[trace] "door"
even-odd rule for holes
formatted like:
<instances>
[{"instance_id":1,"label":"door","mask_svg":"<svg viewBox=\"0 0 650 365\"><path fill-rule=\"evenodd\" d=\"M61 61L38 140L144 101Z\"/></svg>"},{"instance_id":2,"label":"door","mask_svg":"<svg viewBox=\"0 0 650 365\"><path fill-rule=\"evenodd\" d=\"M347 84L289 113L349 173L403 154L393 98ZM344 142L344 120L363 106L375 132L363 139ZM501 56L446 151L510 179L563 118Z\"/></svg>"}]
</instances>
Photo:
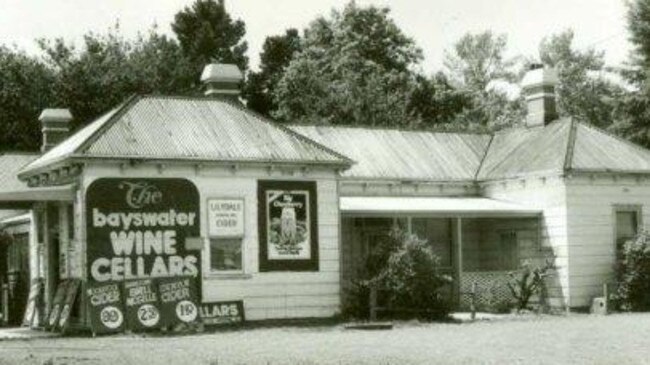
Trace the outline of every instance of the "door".
<instances>
[{"instance_id":1,"label":"door","mask_svg":"<svg viewBox=\"0 0 650 365\"><path fill-rule=\"evenodd\" d=\"M29 249L28 245L29 237L28 233L14 234L6 246L6 261L5 266L6 270L5 275L7 286L9 303L8 304L8 324L12 326L17 326L21 324L26 305L29 289L29 259L28 255Z\"/></svg>"}]
</instances>

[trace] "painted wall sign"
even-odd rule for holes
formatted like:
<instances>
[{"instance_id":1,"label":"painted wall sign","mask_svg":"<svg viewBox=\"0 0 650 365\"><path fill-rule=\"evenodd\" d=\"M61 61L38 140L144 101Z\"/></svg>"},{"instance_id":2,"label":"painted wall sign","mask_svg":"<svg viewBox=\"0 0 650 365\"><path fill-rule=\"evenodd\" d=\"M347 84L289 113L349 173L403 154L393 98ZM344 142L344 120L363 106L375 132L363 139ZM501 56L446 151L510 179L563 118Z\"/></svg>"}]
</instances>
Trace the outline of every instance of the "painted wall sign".
<instances>
[{"instance_id":1,"label":"painted wall sign","mask_svg":"<svg viewBox=\"0 0 650 365\"><path fill-rule=\"evenodd\" d=\"M159 279L158 288L160 300L160 305L163 321L163 325L167 326L182 323L189 324L197 321L199 311L197 289L195 280L190 278L168 278L166 279Z\"/></svg>"},{"instance_id":2,"label":"painted wall sign","mask_svg":"<svg viewBox=\"0 0 650 365\"><path fill-rule=\"evenodd\" d=\"M70 317L72 309L74 305L79 289L80 284L80 280L75 280L73 279L68 281L67 287L66 294L61 311L59 318L58 325L62 332L65 332L69 324Z\"/></svg>"},{"instance_id":3,"label":"painted wall sign","mask_svg":"<svg viewBox=\"0 0 650 365\"><path fill-rule=\"evenodd\" d=\"M158 328L162 325L159 303L158 289L156 283L150 279L138 280L124 282L125 312L127 325L129 329L135 331Z\"/></svg>"},{"instance_id":4,"label":"painted wall sign","mask_svg":"<svg viewBox=\"0 0 650 365\"><path fill-rule=\"evenodd\" d=\"M260 271L318 271L318 236L316 182L289 181L258 181L259 212L260 260Z\"/></svg>"},{"instance_id":5,"label":"painted wall sign","mask_svg":"<svg viewBox=\"0 0 650 365\"><path fill-rule=\"evenodd\" d=\"M117 283L97 283L90 280L86 285L86 292L88 310L92 332L98 334L120 332L125 328L125 318L123 305L121 285Z\"/></svg>"},{"instance_id":6,"label":"painted wall sign","mask_svg":"<svg viewBox=\"0 0 650 365\"><path fill-rule=\"evenodd\" d=\"M244 312L243 301L226 301L220 302L202 303L200 307L200 316L202 323L209 326L214 325L239 324L244 322L245 318Z\"/></svg>"},{"instance_id":7,"label":"painted wall sign","mask_svg":"<svg viewBox=\"0 0 650 365\"><path fill-rule=\"evenodd\" d=\"M210 237L242 237L244 234L244 199L211 198L207 200L208 223L208 232Z\"/></svg>"},{"instance_id":8,"label":"painted wall sign","mask_svg":"<svg viewBox=\"0 0 650 365\"><path fill-rule=\"evenodd\" d=\"M200 251L187 250L184 238L200 236L199 195L194 184L184 179L135 179L103 178L95 181L88 187L86 195L87 213L87 274L90 281L99 282L120 282L125 280L170 277L200 277L201 267Z\"/></svg>"}]
</instances>

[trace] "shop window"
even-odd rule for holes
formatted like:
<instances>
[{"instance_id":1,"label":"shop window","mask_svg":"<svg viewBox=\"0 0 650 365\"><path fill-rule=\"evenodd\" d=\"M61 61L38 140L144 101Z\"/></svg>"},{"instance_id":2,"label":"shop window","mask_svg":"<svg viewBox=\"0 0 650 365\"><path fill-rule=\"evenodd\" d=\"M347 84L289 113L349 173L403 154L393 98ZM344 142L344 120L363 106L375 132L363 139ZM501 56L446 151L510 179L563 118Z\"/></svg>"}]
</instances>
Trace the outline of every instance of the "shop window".
<instances>
[{"instance_id":1,"label":"shop window","mask_svg":"<svg viewBox=\"0 0 650 365\"><path fill-rule=\"evenodd\" d=\"M629 207L627 208L617 208L615 212L616 225L615 228L615 240L617 255L620 258L624 244L628 241L634 238L638 231L640 214L640 207Z\"/></svg>"},{"instance_id":2,"label":"shop window","mask_svg":"<svg viewBox=\"0 0 650 365\"><path fill-rule=\"evenodd\" d=\"M215 272L243 272L242 251L242 238L210 238L210 252L211 270Z\"/></svg>"}]
</instances>

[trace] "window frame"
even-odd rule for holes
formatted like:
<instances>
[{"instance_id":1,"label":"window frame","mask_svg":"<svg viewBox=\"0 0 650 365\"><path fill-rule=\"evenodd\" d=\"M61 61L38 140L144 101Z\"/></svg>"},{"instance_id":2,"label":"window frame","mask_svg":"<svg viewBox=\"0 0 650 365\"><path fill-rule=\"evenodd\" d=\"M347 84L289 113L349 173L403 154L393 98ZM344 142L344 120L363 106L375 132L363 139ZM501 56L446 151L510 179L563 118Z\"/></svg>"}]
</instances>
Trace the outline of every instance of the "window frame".
<instances>
[{"instance_id":1,"label":"window frame","mask_svg":"<svg viewBox=\"0 0 650 365\"><path fill-rule=\"evenodd\" d=\"M205 199L206 207L205 215L206 219L206 235L205 242L207 254L207 277L226 278L237 278L248 277L247 264L246 266L247 259L246 232L247 228L246 211L246 198L243 196L212 196ZM242 202L243 211L242 214L242 223L243 230L242 234L223 236L218 236L211 234L209 226L210 213L209 208L210 201L214 200L238 200ZM212 240L239 240L241 249L241 270L219 270L212 267Z\"/></svg>"},{"instance_id":2,"label":"window frame","mask_svg":"<svg viewBox=\"0 0 650 365\"><path fill-rule=\"evenodd\" d=\"M621 250L618 246L618 223L617 214L619 213L632 212L636 214L636 234L638 234L643 226L643 205L639 204L613 204L612 209L612 240L615 260L618 262L621 258L620 256Z\"/></svg>"}]
</instances>

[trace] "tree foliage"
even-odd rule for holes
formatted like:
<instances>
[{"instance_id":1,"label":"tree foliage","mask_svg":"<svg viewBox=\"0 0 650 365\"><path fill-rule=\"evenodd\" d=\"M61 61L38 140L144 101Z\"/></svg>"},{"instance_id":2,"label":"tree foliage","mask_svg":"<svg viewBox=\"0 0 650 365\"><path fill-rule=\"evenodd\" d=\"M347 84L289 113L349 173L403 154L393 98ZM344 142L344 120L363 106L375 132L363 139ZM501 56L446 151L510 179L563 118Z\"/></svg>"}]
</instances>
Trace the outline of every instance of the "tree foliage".
<instances>
[{"instance_id":1,"label":"tree foliage","mask_svg":"<svg viewBox=\"0 0 650 365\"><path fill-rule=\"evenodd\" d=\"M609 72L605 69L604 54L591 48L584 50L576 50L573 44L574 33L571 29L548 37L540 43L539 56L543 64L549 67L553 67L557 70L559 82L556 89L558 104L558 109L560 116L570 116L605 129L613 123L615 103L617 99L623 91L622 88L610 81L605 75Z\"/></svg>"},{"instance_id":2,"label":"tree foliage","mask_svg":"<svg viewBox=\"0 0 650 365\"><path fill-rule=\"evenodd\" d=\"M341 11L333 10L331 16L317 18L305 31L302 50L294 56L273 93L278 108L273 114L278 120L317 124L395 126L408 126L413 123L412 112L409 108L409 100L416 84L413 69L422 58L422 53L411 38L405 36L389 16L389 9L373 7L359 7L352 1Z\"/></svg>"},{"instance_id":3,"label":"tree foliage","mask_svg":"<svg viewBox=\"0 0 650 365\"><path fill-rule=\"evenodd\" d=\"M263 115L270 116L271 112L276 110L277 106L273 99L273 93L294 55L301 50L301 39L296 29L289 29L282 35L267 37L264 43L262 52L260 54L260 72L249 72L243 94L247 102L247 106L252 109Z\"/></svg>"},{"instance_id":4,"label":"tree foliage","mask_svg":"<svg viewBox=\"0 0 650 365\"><path fill-rule=\"evenodd\" d=\"M616 105L615 114L615 123L609 128L621 136L646 147L650 148L650 57L650 0L632 0L628 2L627 20L630 39L634 47L628 67L622 70L622 75L631 85L634 90L622 94Z\"/></svg>"},{"instance_id":5,"label":"tree foliage","mask_svg":"<svg viewBox=\"0 0 650 365\"><path fill-rule=\"evenodd\" d=\"M175 33L185 55L187 55L199 73L206 64L217 62L236 64L244 72L248 67L248 59L246 52L248 47L247 42L243 40L246 30L245 23L241 20L233 20L225 8L225 0L197 0L190 6L186 7L175 15L172 28Z\"/></svg>"},{"instance_id":6,"label":"tree foliage","mask_svg":"<svg viewBox=\"0 0 650 365\"><path fill-rule=\"evenodd\" d=\"M190 93L195 85L196 79L193 69L176 41L158 33L153 29L146 36L141 35L134 41L124 40L116 26L105 34L88 33L84 38L84 43L80 50L60 39L39 41L41 48L46 52L48 65L55 72L51 88L54 95L54 104L71 109L77 127L88 122L122 102L131 95L136 93L143 94L151 93L164 94Z\"/></svg>"},{"instance_id":7,"label":"tree foliage","mask_svg":"<svg viewBox=\"0 0 650 365\"><path fill-rule=\"evenodd\" d=\"M47 107L52 106L53 94L51 87L55 77L54 72L44 63L17 50L0 46L0 145L3 150L37 150L41 140L40 127L37 119L42 109Z\"/></svg>"},{"instance_id":8,"label":"tree foliage","mask_svg":"<svg viewBox=\"0 0 650 365\"><path fill-rule=\"evenodd\" d=\"M458 128L470 130L493 130L519 123L523 118L525 111L522 99L511 99L506 89L509 84L518 80L518 74L517 69L518 59L506 57L507 45L507 38L503 35L496 35L489 31L476 34L468 33L455 43L452 49L445 54L444 71L454 87L464 94L468 101L468 105L457 115L453 124Z\"/></svg>"}]
</instances>

